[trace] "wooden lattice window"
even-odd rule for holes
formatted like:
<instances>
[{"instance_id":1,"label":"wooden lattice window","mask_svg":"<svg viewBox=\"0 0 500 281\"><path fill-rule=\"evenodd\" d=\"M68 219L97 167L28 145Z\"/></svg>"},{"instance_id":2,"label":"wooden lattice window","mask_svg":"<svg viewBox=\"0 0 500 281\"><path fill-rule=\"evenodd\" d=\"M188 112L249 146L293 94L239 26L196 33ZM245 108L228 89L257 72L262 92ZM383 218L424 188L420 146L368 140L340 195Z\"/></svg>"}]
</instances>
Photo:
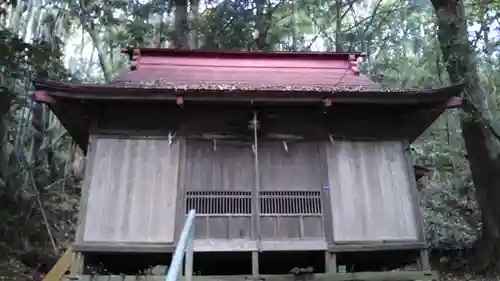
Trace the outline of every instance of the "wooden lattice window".
<instances>
[{"instance_id":1,"label":"wooden lattice window","mask_svg":"<svg viewBox=\"0 0 500 281\"><path fill-rule=\"evenodd\" d=\"M321 195L319 191L263 191L259 193L260 211L261 215L322 215Z\"/></svg>"},{"instance_id":2,"label":"wooden lattice window","mask_svg":"<svg viewBox=\"0 0 500 281\"><path fill-rule=\"evenodd\" d=\"M195 209L198 216L204 216L215 215L220 216L251 215L252 209L252 199L251 192L241 191L195 191L186 193L186 212L192 209Z\"/></svg>"}]
</instances>

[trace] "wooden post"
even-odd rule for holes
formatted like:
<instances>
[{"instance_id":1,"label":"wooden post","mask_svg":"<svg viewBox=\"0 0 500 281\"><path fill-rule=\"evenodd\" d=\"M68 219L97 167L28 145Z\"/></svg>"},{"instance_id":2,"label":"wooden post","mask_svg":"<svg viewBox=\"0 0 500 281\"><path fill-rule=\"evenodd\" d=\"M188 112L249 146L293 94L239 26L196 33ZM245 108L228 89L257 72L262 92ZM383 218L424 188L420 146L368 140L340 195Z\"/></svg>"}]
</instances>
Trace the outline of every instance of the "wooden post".
<instances>
[{"instance_id":1,"label":"wooden post","mask_svg":"<svg viewBox=\"0 0 500 281\"><path fill-rule=\"evenodd\" d=\"M336 273L337 271L337 262L336 255L335 253L326 251L325 254L325 269L326 273Z\"/></svg>"},{"instance_id":2,"label":"wooden post","mask_svg":"<svg viewBox=\"0 0 500 281\"><path fill-rule=\"evenodd\" d=\"M420 262L421 266L420 270L427 271L431 270L431 268L429 258L428 250L426 249L421 249L420 254Z\"/></svg>"},{"instance_id":3,"label":"wooden post","mask_svg":"<svg viewBox=\"0 0 500 281\"><path fill-rule=\"evenodd\" d=\"M259 252L261 249L261 242L260 219L260 204L259 200L260 188L260 174L259 170L258 137L258 129L259 123L258 119L257 112L253 112L253 117L251 123L253 131L253 142L254 164L254 189L252 193L253 208L252 215L252 224L253 238L257 240L257 248ZM258 254L257 256L257 270L258 268ZM252 255L253 258L253 252Z\"/></svg>"},{"instance_id":4,"label":"wooden post","mask_svg":"<svg viewBox=\"0 0 500 281\"><path fill-rule=\"evenodd\" d=\"M184 273L185 277L184 281L192 281L193 271L193 263L194 249L193 251L194 245L194 223L191 228L186 247L185 260L185 268Z\"/></svg>"},{"instance_id":5,"label":"wooden post","mask_svg":"<svg viewBox=\"0 0 500 281\"><path fill-rule=\"evenodd\" d=\"M84 258L81 252L76 252L74 253L73 254L73 259L70 271L71 276L76 276L81 275L83 274L84 264Z\"/></svg>"},{"instance_id":6,"label":"wooden post","mask_svg":"<svg viewBox=\"0 0 500 281\"><path fill-rule=\"evenodd\" d=\"M252 276L254 279L255 280L258 278L259 274L259 259L258 252L252 252Z\"/></svg>"}]
</instances>

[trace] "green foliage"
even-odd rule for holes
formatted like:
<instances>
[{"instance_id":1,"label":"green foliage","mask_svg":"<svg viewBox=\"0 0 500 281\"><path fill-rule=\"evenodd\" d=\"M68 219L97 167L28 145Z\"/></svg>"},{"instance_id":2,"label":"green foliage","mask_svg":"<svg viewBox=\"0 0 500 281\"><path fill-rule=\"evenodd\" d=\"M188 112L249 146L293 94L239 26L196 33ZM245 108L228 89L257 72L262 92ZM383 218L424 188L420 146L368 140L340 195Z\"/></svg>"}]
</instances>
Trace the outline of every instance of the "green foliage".
<instances>
[{"instance_id":1,"label":"green foliage","mask_svg":"<svg viewBox=\"0 0 500 281\"><path fill-rule=\"evenodd\" d=\"M53 79L68 79L68 74L61 60L62 55L58 44L49 37L38 36L28 42L8 29L0 28L0 66L3 70L0 74L0 84L3 90L2 95L6 93L10 97L6 107L2 106L2 122L0 126L0 231L0 240L8 242L0 248L0 273L4 275L2 258L6 252L30 251L49 248L52 240L57 244L66 242L65 233L71 233L74 222L72 210L61 210L54 199L54 194L77 198L66 192L61 193L61 189L46 189L45 186L56 186L60 187L66 184L58 178L65 178L65 157L67 153L68 142L64 143L57 139L56 135L66 134L49 110L31 102L32 91L31 78L36 76ZM62 220L70 225L61 232L57 231L53 225L57 225L61 220L61 215L67 217ZM50 231L42 231L49 225Z\"/></svg>"},{"instance_id":2,"label":"green foliage","mask_svg":"<svg viewBox=\"0 0 500 281\"><path fill-rule=\"evenodd\" d=\"M208 50L248 50L252 43L254 29L248 23L255 20L254 17L253 9L247 7L245 1L236 1L234 2L227 2L219 6L205 10L201 15L202 20L207 24L201 26L202 39L205 43L200 48Z\"/></svg>"}]
</instances>

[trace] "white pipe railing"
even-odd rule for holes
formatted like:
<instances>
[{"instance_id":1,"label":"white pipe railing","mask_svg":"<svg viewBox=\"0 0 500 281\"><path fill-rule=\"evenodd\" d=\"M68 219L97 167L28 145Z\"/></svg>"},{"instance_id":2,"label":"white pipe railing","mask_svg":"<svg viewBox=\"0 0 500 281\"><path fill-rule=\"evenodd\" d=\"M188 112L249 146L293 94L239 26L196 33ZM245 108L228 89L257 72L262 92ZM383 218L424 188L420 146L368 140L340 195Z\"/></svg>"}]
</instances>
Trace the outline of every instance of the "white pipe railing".
<instances>
[{"instance_id":1,"label":"white pipe railing","mask_svg":"<svg viewBox=\"0 0 500 281\"><path fill-rule=\"evenodd\" d=\"M180 275L183 262L185 266L184 271L185 281L192 281L193 269L193 258L194 236L194 221L196 213L194 209L189 211L189 212L182 231L178 242L170 265L168 271L165 281L177 281ZM183 260L185 255L185 261Z\"/></svg>"}]
</instances>

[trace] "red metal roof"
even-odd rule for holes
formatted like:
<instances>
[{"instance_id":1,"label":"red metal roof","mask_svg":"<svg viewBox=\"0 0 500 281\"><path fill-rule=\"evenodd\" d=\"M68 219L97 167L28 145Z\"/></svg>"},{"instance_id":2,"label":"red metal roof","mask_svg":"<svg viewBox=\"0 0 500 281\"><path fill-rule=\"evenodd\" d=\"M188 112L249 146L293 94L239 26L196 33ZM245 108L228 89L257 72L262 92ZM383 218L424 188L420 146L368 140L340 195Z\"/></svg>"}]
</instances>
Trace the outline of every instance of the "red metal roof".
<instances>
[{"instance_id":1,"label":"red metal roof","mask_svg":"<svg viewBox=\"0 0 500 281\"><path fill-rule=\"evenodd\" d=\"M39 102L48 104L81 147L86 149L91 121L98 117L94 107L104 101L134 102L137 106L146 107L152 104L146 101L163 101L165 105L173 101L185 100L193 103L207 101L216 102L229 101L250 106L260 103L283 103L296 102L302 104L331 106L332 103L384 105L400 105L411 111L403 118L415 120L415 124L409 125L412 131L407 133L407 138L415 138L447 107L455 107L460 105L460 99L454 97L462 91L463 85L456 85L431 89L408 90L402 89L386 89L358 71L357 60L364 53L292 53L288 52L210 51L160 49L130 49L125 51L131 57L131 70L120 75L107 85L67 83L59 81L38 80L33 82L37 91L33 98Z\"/></svg>"},{"instance_id":2,"label":"red metal roof","mask_svg":"<svg viewBox=\"0 0 500 281\"><path fill-rule=\"evenodd\" d=\"M358 71L357 59L366 54L360 53L270 52L250 51L214 51L155 49L130 49L125 51L131 57L131 70L120 75L107 85L66 83L58 81L38 80L33 82L38 91L46 91L48 97L61 98L100 100L168 100L176 99L180 96L186 100L257 102L296 102L315 103L322 102L388 104L409 104L444 103L461 91L462 85L458 85L431 89L386 89Z\"/></svg>"},{"instance_id":3,"label":"red metal roof","mask_svg":"<svg viewBox=\"0 0 500 281\"><path fill-rule=\"evenodd\" d=\"M359 103L404 104L413 103L442 102L459 93L462 85L421 90L395 89L384 88L359 72L357 62L358 58L366 55L362 53L279 52L243 51L215 51L156 49L128 49L123 52L130 54L131 70L120 75L109 83L104 85L67 83L57 81L39 80L33 81L37 90L46 91L49 96L57 96L76 99L122 100L150 100L171 99L183 95L186 99L218 101L226 100L255 101L281 101L316 102L330 99L334 102Z\"/></svg>"},{"instance_id":4,"label":"red metal roof","mask_svg":"<svg viewBox=\"0 0 500 281\"><path fill-rule=\"evenodd\" d=\"M360 73L357 66L357 59L365 54L361 53L321 53L261 52L189 51L166 49L139 49L135 51L127 50L132 61L132 70L119 76L110 83L116 85L125 85L130 87L156 85L154 87L210 89L217 87L223 90L228 88L261 90L272 89L312 91L325 90L331 90L347 88L379 89L381 86Z\"/></svg>"}]
</instances>

